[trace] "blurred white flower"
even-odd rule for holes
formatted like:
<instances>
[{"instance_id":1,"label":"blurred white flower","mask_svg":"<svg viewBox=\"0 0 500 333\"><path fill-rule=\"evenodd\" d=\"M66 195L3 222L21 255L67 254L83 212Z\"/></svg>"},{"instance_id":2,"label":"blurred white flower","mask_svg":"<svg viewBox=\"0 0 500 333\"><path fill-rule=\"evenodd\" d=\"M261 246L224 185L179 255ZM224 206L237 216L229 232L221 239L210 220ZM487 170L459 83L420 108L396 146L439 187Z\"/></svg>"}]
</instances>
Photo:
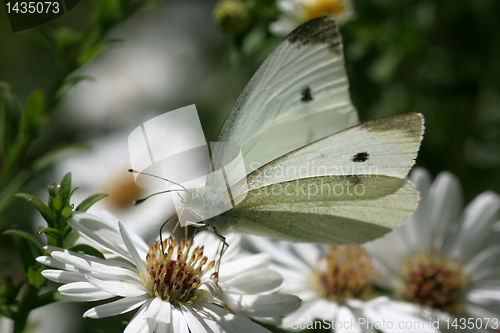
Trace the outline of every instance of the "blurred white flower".
<instances>
[{"instance_id":1,"label":"blurred white flower","mask_svg":"<svg viewBox=\"0 0 500 333\"><path fill-rule=\"evenodd\" d=\"M84 320L78 315L79 306L76 304L71 304L67 302L58 302L41 307L34 310L30 313L25 331L32 333L63 333L72 332L77 333L82 331L79 328ZM9 318L0 316L0 332L5 333L10 333L14 332L13 321ZM53 319L57 317L57 321Z\"/></svg>"},{"instance_id":2,"label":"blurred white flower","mask_svg":"<svg viewBox=\"0 0 500 333\"><path fill-rule=\"evenodd\" d=\"M267 268L270 258L265 253L239 257L239 238L229 236L227 240L230 245L221 263L219 276L215 270L216 262L208 260L217 256L219 241L212 233L197 234L193 243L182 240L179 245L172 237L164 240L163 245L158 241L149 248L143 240L133 232L129 233L120 221L117 227L88 213L75 213L68 223L82 237L115 254L119 259L103 259L54 247L46 247L51 257L43 256L36 259L41 263L56 268L43 271L43 275L50 280L63 284L58 290L65 297L74 301L94 301L120 297L115 301L97 306L85 312L84 317L101 318L117 315L140 308L123 332L201 332L270 332L246 317L274 317L285 315L298 308L300 301L296 296L272 293L282 282L282 278L278 273ZM214 283L218 275L219 283Z\"/></svg>"},{"instance_id":3,"label":"blurred white flower","mask_svg":"<svg viewBox=\"0 0 500 333\"><path fill-rule=\"evenodd\" d=\"M109 33L105 39L121 41L112 44L110 48L76 73L80 76L87 76L94 79L80 82L62 102L61 106L65 111L61 116L66 121L76 124L80 129L86 125L93 131L100 128L121 128L133 122L139 123L155 115L157 109L173 109L192 100L198 93L201 86L200 82L206 79L208 68L203 49L208 45L212 46L214 39L217 35L210 18L211 5L199 2L194 4L172 0L157 10L139 12Z\"/></svg>"},{"instance_id":4,"label":"blurred white flower","mask_svg":"<svg viewBox=\"0 0 500 333\"><path fill-rule=\"evenodd\" d=\"M279 272L285 279L281 291L299 296L302 300L302 306L296 311L284 318L281 324L283 328L291 330L316 329L329 329L333 332L375 332L379 330L383 332L401 332L402 327L405 332L436 332L429 327L428 322L410 314L400 312L394 302L385 297L376 297L371 283L378 274L369 257L360 246L352 245L334 245L330 247L320 245L280 242L254 236L244 236L253 248L270 254L275 264L271 268Z\"/></svg>"},{"instance_id":5,"label":"blurred white flower","mask_svg":"<svg viewBox=\"0 0 500 333\"><path fill-rule=\"evenodd\" d=\"M160 227L175 210L170 194L163 194L152 197L141 204L136 206L132 205L135 200L159 191L143 189L136 185L133 175L127 171L130 167L130 163L128 147L128 132L123 132L97 139L90 142L91 152L79 152L58 161L56 165L55 179L60 180L68 172L72 173L73 186L79 187L72 198L72 203L78 203L90 195L98 193L105 193L109 195L90 208L88 212L97 213L103 210L107 210L126 223L128 228L133 230L147 240L156 238Z\"/></svg>"},{"instance_id":6,"label":"blurred white flower","mask_svg":"<svg viewBox=\"0 0 500 333\"><path fill-rule=\"evenodd\" d=\"M272 23L269 28L271 32L277 35L285 35L301 24L312 19L322 16L332 16L339 25L351 19L354 15L352 0L277 0L277 5L283 15L280 16L279 20Z\"/></svg>"},{"instance_id":7,"label":"blurred white flower","mask_svg":"<svg viewBox=\"0 0 500 333\"><path fill-rule=\"evenodd\" d=\"M380 263L380 277L376 280L382 286L389 289L402 299L413 304L405 308L410 313L416 314L428 320L432 317L440 318L441 329L452 328L459 330L467 329L473 332L483 332L489 319L489 329L500 329L500 309L500 245L489 242L488 238L494 235L494 225L497 220L500 207L500 198L497 194L490 192L483 193L474 199L462 213L462 195L459 183L454 176L446 172L440 173L432 184L429 173L422 169L415 169L409 177L421 194L419 206L403 225L384 237L365 245L366 250ZM455 327L451 326L455 318L459 318Z\"/></svg>"}]
</instances>

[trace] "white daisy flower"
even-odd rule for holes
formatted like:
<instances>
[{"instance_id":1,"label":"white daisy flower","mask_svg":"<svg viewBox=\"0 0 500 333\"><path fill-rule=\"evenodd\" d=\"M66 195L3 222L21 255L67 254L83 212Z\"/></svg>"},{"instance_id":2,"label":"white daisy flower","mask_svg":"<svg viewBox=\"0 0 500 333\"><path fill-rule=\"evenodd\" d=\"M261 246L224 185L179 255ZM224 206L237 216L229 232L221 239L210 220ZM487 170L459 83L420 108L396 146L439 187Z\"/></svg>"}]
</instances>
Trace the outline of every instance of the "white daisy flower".
<instances>
[{"instance_id":1,"label":"white daisy flower","mask_svg":"<svg viewBox=\"0 0 500 333\"><path fill-rule=\"evenodd\" d=\"M312 19L322 16L332 16L338 24L342 24L347 21L353 18L354 12L352 0L277 0L277 6L283 14L280 16L279 20L272 23L269 28L271 32L277 35L285 35L301 24Z\"/></svg>"},{"instance_id":2,"label":"white daisy flower","mask_svg":"<svg viewBox=\"0 0 500 333\"><path fill-rule=\"evenodd\" d=\"M225 254L220 268L219 283L215 283L218 274L214 271L215 261L209 261L208 257L215 258L219 240L210 233L199 233L192 244L182 240L179 245L171 236L162 243L157 242L149 248L143 240L133 232L129 233L121 222L118 228L88 213L76 213L67 223L83 237L117 255L117 259L103 259L54 247L46 247L51 256L42 256L37 259L40 263L59 269L48 269L42 272L47 279L63 284L58 290L65 297L74 301L96 301L119 297L119 299L93 308L84 313L84 317L101 318L122 314L140 308L123 332L194 332L198 333L227 332L270 332L246 317L276 317L285 315L298 308L300 299L292 295L272 293L282 283L282 277L276 272L267 268L270 258L265 253L238 257L239 243L238 237L228 237L229 248Z\"/></svg>"},{"instance_id":3,"label":"white daisy flower","mask_svg":"<svg viewBox=\"0 0 500 333\"><path fill-rule=\"evenodd\" d=\"M381 275L377 282L382 286L392 291L401 299L413 304L406 309L427 319L433 317L440 318L440 329L468 329L473 332L484 332L489 317L489 329L500 329L500 246L487 241L494 233L494 225L497 221L500 208L500 196L491 192L485 192L474 199L462 213L462 198L460 185L454 176L446 172L441 173L432 184L429 173L422 169L417 169L412 172L410 179L419 191L421 195L419 206L403 226L380 239L367 244L365 248L380 264ZM455 318L459 318L455 323L459 326L452 326Z\"/></svg>"},{"instance_id":4,"label":"white daisy flower","mask_svg":"<svg viewBox=\"0 0 500 333\"><path fill-rule=\"evenodd\" d=\"M273 241L255 236L245 236L253 248L270 253L276 265L270 266L285 278L282 291L299 296L302 300L302 306L297 310L283 319L281 326L286 329L292 330L315 329L329 329L333 332L375 332L379 330L383 332L401 332L401 328L406 332L435 332L426 321L405 312L399 312L392 301L385 297L377 297L371 283L379 273L362 247L353 245L334 246L327 246Z\"/></svg>"}]
</instances>

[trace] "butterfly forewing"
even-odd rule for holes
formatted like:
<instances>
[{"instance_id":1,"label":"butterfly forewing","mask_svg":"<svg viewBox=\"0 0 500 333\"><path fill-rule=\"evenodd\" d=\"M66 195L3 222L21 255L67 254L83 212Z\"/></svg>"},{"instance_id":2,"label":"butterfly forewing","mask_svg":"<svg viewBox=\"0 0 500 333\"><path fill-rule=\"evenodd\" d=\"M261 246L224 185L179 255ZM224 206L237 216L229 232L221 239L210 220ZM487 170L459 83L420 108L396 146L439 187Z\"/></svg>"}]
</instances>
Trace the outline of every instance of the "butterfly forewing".
<instances>
[{"instance_id":1,"label":"butterfly forewing","mask_svg":"<svg viewBox=\"0 0 500 333\"><path fill-rule=\"evenodd\" d=\"M357 114L350 100L348 89L348 83L343 60L341 38L335 22L329 18L323 17L309 21L298 28L284 39L258 70L241 95L228 117L218 138L218 142L234 142L242 148L247 173L295 149L351 126L357 123ZM219 158L222 166L225 159Z\"/></svg>"}]
</instances>

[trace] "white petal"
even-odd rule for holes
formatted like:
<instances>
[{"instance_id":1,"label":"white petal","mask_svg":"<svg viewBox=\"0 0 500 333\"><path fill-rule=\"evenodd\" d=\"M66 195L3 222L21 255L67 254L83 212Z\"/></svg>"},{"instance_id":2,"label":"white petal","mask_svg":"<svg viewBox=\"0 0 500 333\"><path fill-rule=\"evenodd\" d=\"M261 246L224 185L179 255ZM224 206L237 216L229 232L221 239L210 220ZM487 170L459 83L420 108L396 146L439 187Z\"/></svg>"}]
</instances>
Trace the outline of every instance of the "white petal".
<instances>
[{"instance_id":1,"label":"white petal","mask_svg":"<svg viewBox=\"0 0 500 333\"><path fill-rule=\"evenodd\" d=\"M152 301L151 300L142 305L142 306L134 316L125 329L123 333L153 333L156 328L157 324L155 320L147 317L145 315Z\"/></svg>"},{"instance_id":2,"label":"white petal","mask_svg":"<svg viewBox=\"0 0 500 333\"><path fill-rule=\"evenodd\" d=\"M211 280L207 280L202 283L207 287L211 294L224 303L236 314L243 317L247 317L245 313L239 306L239 304L228 294L217 284Z\"/></svg>"},{"instance_id":3,"label":"white petal","mask_svg":"<svg viewBox=\"0 0 500 333\"><path fill-rule=\"evenodd\" d=\"M121 235L120 234L118 228L114 227L118 224L119 219L107 211L101 211L100 214L102 219L102 223L106 224L114 230L119 237L118 243L122 243ZM129 230L129 234L131 238L132 238L134 242L136 247L141 251L147 253L149 249L149 247L146 243L137 233L132 230ZM97 230L90 228L88 225L89 229L93 230L100 235L99 232L102 232L103 227L97 226ZM100 236L105 239L109 238L102 236Z\"/></svg>"},{"instance_id":4,"label":"white petal","mask_svg":"<svg viewBox=\"0 0 500 333\"><path fill-rule=\"evenodd\" d=\"M226 292L233 293L244 293L253 294L260 293L274 289L280 286L283 281L282 276L278 272L265 268L261 268L247 272L237 276L230 280L225 282L223 288Z\"/></svg>"},{"instance_id":5,"label":"white petal","mask_svg":"<svg viewBox=\"0 0 500 333\"><path fill-rule=\"evenodd\" d=\"M338 304L334 302L321 298L314 302L313 306L309 309L314 313L315 313L315 318L319 319L320 320L330 320L336 318L339 308Z\"/></svg>"},{"instance_id":6,"label":"white petal","mask_svg":"<svg viewBox=\"0 0 500 333\"><path fill-rule=\"evenodd\" d=\"M88 255L78 253L66 250L65 252L60 252L56 251L52 252L53 258L70 265L88 272L104 274L110 277L114 277L116 279L125 279L135 281L142 283L139 275L135 267L126 263L117 260L107 259L103 259Z\"/></svg>"},{"instance_id":7,"label":"white petal","mask_svg":"<svg viewBox=\"0 0 500 333\"><path fill-rule=\"evenodd\" d=\"M300 308L296 311L287 316L283 319L281 327L289 329L293 327L298 327L302 326L303 327L316 318L316 305L319 300L312 300L314 301L304 302Z\"/></svg>"},{"instance_id":8,"label":"white petal","mask_svg":"<svg viewBox=\"0 0 500 333\"><path fill-rule=\"evenodd\" d=\"M162 300L158 295L153 301L147 311L145 316L155 319L157 323L170 324L171 322L171 304L167 301Z\"/></svg>"},{"instance_id":9,"label":"white petal","mask_svg":"<svg viewBox=\"0 0 500 333\"><path fill-rule=\"evenodd\" d=\"M410 333L411 332L420 333L424 332L429 333L439 333L439 331L430 327L428 318L425 320L414 316L410 314L399 311L394 307L390 307L382 303L378 306L371 307L367 306L364 311L368 321L372 321L372 324L379 323L380 330L385 333L398 333L402 331ZM382 327L383 322L388 323L390 321L391 325L386 324L386 325ZM410 326L403 326L407 324Z\"/></svg>"},{"instance_id":10,"label":"white petal","mask_svg":"<svg viewBox=\"0 0 500 333\"><path fill-rule=\"evenodd\" d=\"M308 265L307 265L298 257L294 254L290 253L290 250L284 246L283 247L283 242L271 241L270 239L263 237L251 235L245 235L245 240L250 243L251 246L259 252L268 253L272 257L273 261L285 267L292 267L295 269L308 269Z\"/></svg>"},{"instance_id":11,"label":"white petal","mask_svg":"<svg viewBox=\"0 0 500 333\"><path fill-rule=\"evenodd\" d=\"M492 192L484 192L478 196L469 204L464 213L464 220L461 228L455 240L451 255L458 258L460 262L465 262L481 249L484 246L487 236L491 234L493 225L497 220L498 212L500 208L500 197Z\"/></svg>"},{"instance_id":12,"label":"white petal","mask_svg":"<svg viewBox=\"0 0 500 333\"><path fill-rule=\"evenodd\" d=\"M117 296L128 297L134 297L143 295L148 293L148 290L144 286L144 285L128 281L120 280L100 280L87 275L86 277L89 283L90 283L96 287L113 294Z\"/></svg>"},{"instance_id":13,"label":"white petal","mask_svg":"<svg viewBox=\"0 0 500 333\"><path fill-rule=\"evenodd\" d=\"M57 270L45 269L47 270L42 271L42 275L46 278L54 282L65 284L75 282L86 282L85 274L80 273Z\"/></svg>"},{"instance_id":14,"label":"white petal","mask_svg":"<svg viewBox=\"0 0 500 333\"><path fill-rule=\"evenodd\" d=\"M431 176L428 171L422 168L416 168L411 172L410 179L419 193L419 200L417 208L410 216L402 227L405 231L405 235L408 239L409 244L417 251L427 251L432 246L431 237L432 226L433 222L430 218L432 207L432 200L430 196Z\"/></svg>"},{"instance_id":15,"label":"white petal","mask_svg":"<svg viewBox=\"0 0 500 333\"><path fill-rule=\"evenodd\" d=\"M256 295L246 295L230 294L230 295L244 312L250 316L262 317L271 316L269 317L284 316L296 310L300 307L301 301L296 295L282 294Z\"/></svg>"},{"instance_id":16,"label":"white petal","mask_svg":"<svg viewBox=\"0 0 500 333\"><path fill-rule=\"evenodd\" d=\"M167 301L162 301L162 305L156 317L156 322L165 324L172 325L172 305Z\"/></svg>"},{"instance_id":17,"label":"white petal","mask_svg":"<svg viewBox=\"0 0 500 333\"><path fill-rule=\"evenodd\" d=\"M468 275L472 279L470 280L475 280L475 276L483 276L491 271L495 266L500 255L500 246L492 246L485 249L469 260L465 263L464 268L464 273Z\"/></svg>"},{"instance_id":18,"label":"white petal","mask_svg":"<svg viewBox=\"0 0 500 333\"><path fill-rule=\"evenodd\" d=\"M466 304L465 307L466 312L472 317L485 319L487 318L498 318L499 316L499 312L495 313L481 306L474 305L470 304ZM498 328L498 321L494 322L494 320L492 319L493 320L489 320L490 328Z\"/></svg>"},{"instance_id":19,"label":"white petal","mask_svg":"<svg viewBox=\"0 0 500 333\"><path fill-rule=\"evenodd\" d=\"M106 240L92 230L89 229L82 224L78 223L76 219L69 219L68 223L73 229L79 233L79 235L91 242L96 244L106 249L107 250L116 254L127 260L132 261L130 255L123 249L115 244L110 243L110 241ZM94 216L89 214L87 215Z\"/></svg>"},{"instance_id":20,"label":"white petal","mask_svg":"<svg viewBox=\"0 0 500 333\"><path fill-rule=\"evenodd\" d=\"M273 270L277 271L284 279L282 286L282 291L286 291L286 293L290 293L294 294L311 288L311 283L310 279L311 275L311 271L309 268L298 271L271 264L270 267Z\"/></svg>"},{"instance_id":21,"label":"white petal","mask_svg":"<svg viewBox=\"0 0 500 333\"><path fill-rule=\"evenodd\" d=\"M139 297L131 297L123 298L113 302L104 304L90 309L84 313L83 317L96 318L103 318L117 315L129 312L137 308L143 304L147 301L149 297L145 296L141 296Z\"/></svg>"},{"instance_id":22,"label":"white petal","mask_svg":"<svg viewBox=\"0 0 500 333\"><path fill-rule=\"evenodd\" d=\"M119 221L119 228L125 245L136 266L139 270L143 277L146 278L148 277L148 273L144 262L140 257L134 245L132 240L123 224Z\"/></svg>"},{"instance_id":23,"label":"white petal","mask_svg":"<svg viewBox=\"0 0 500 333\"><path fill-rule=\"evenodd\" d=\"M61 295L70 300L77 301L92 301L108 299L116 296L116 295L105 291L101 289L94 286L87 282L76 282L72 283L66 284L58 288L58 290L61 294Z\"/></svg>"},{"instance_id":24,"label":"white petal","mask_svg":"<svg viewBox=\"0 0 500 333\"><path fill-rule=\"evenodd\" d=\"M339 325L335 330L336 333L361 333L361 328L357 324L357 319L349 308L345 306L341 306L338 311L336 320Z\"/></svg>"},{"instance_id":25,"label":"white petal","mask_svg":"<svg viewBox=\"0 0 500 333\"><path fill-rule=\"evenodd\" d=\"M204 246L204 255L210 258L216 258L219 254L221 243L220 239L211 232L203 231L204 232L197 233L193 243L194 247L200 246ZM241 235L233 232L226 236L226 241L229 246L225 251L223 258L223 261L231 261L238 253L241 249Z\"/></svg>"},{"instance_id":26,"label":"white petal","mask_svg":"<svg viewBox=\"0 0 500 333\"><path fill-rule=\"evenodd\" d=\"M211 317L203 318L203 320L211 329L215 333L231 333L235 332L256 333L271 333L270 331L246 318L242 317L229 313L223 309L212 304L203 304L207 309L213 312L222 318L221 320L215 320ZM199 319L202 319L199 314L196 314Z\"/></svg>"},{"instance_id":27,"label":"white petal","mask_svg":"<svg viewBox=\"0 0 500 333\"><path fill-rule=\"evenodd\" d=\"M436 178L430 190L430 195L432 208L430 211L430 215L429 219L433 225L431 238L435 240L435 244L438 248L443 242L445 233L451 223L458 223L462 205L462 193L459 181L451 173L445 172L441 172Z\"/></svg>"},{"instance_id":28,"label":"white petal","mask_svg":"<svg viewBox=\"0 0 500 333\"><path fill-rule=\"evenodd\" d=\"M75 267L71 265L66 264L54 258L45 256L41 256L36 258L37 262L41 263L43 265L52 267L68 271L76 272L77 271ZM91 271L86 271L89 272Z\"/></svg>"},{"instance_id":29,"label":"white petal","mask_svg":"<svg viewBox=\"0 0 500 333\"><path fill-rule=\"evenodd\" d=\"M325 247L321 248L316 244L300 243L296 243L286 242L291 251L298 257L302 259L305 264L310 268L316 267L317 261L319 258L325 254Z\"/></svg>"},{"instance_id":30,"label":"white petal","mask_svg":"<svg viewBox=\"0 0 500 333\"><path fill-rule=\"evenodd\" d=\"M477 303L483 303L486 301L490 300L500 304L500 289L496 288L486 288L482 289L476 289L472 290L467 293L467 299L471 301L473 301Z\"/></svg>"},{"instance_id":31,"label":"white petal","mask_svg":"<svg viewBox=\"0 0 500 333\"><path fill-rule=\"evenodd\" d=\"M174 307L172 307L172 315L173 321L172 319L173 325L173 332L176 333L189 333L189 331L187 323L183 316L182 311Z\"/></svg>"},{"instance_id":32,"label":"white petal","mask_svg":"<svg viewBox=\"0 0 500 333\"><path fill-rule=\"evenodd\" d=\"M230 279L247 271L253 270L259 268L267 267L271 260L269 254L261 253L250 256L247 256L228 262L221 264L220 270L219 281L222 282L226 281Z\"/></svg>"},{"instance_id":33,"label":"white petal","mask_svg":"<svg viewBox=\"0 0 500 333\"><path fill-rule=\"evenodd\" d=\"M201 320L196 316L194 314L192 310L185 305L184 304L180 304L181 310L184 318L191 332L202 333L211 333L214 332L205 325L207 324L204 325L202 320Z\"/></svg>"},{"instance_id":34,"label":"white petal","mask_svg":"<svg viewBox=\"0 0 500 333\"><path fill-rule=\"evenodd\" d=\"M413 221L409 219L413 216L410 216L405 223L407 223L378 239L364 244L363 247L366 251L385 267L393 275L397 275L399 272L402 264L407 253L411 250L408 245L409 241L405 240L404 236L405 232L404 228Z\"/></svg>"}]
</instances>

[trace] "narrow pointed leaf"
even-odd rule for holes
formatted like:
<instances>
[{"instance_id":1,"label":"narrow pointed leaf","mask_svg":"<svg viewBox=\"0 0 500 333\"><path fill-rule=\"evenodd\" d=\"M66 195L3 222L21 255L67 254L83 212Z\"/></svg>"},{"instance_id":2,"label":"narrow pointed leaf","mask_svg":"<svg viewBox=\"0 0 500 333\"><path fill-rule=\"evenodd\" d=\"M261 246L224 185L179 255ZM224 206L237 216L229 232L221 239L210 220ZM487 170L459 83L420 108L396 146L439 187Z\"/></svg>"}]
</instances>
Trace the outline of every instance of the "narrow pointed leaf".
<instances>
[{"instance_id":1,"label":"narrow pointed leaf","mask_svg":"<svg viewBox=\"0 0 500 333\"><path fill-rule=\"evenodd\" d=\"M40 255L44 255L45 251L40 243L37 238L30 234L24 231L12 229L4 232L4 234L6 234L21 238L27 241L34 246L39 254Z\"/></svg>"},{"instance_id":2,"label":"narrow pointed leaf","mask_svg":"<svg viewBox=\"0 0 500 333\"><path fill-rule=\"evenodd\" d=\"M63 178L60 185L61 190L60 195L62 200L62 204L66 206L70 204L69 203L68 200L71 193L71 183L72 177L70 172L69 171Z\"/></svg>"},{"instance_id":3,"label":"narrow pointed leaf","mask_svg":"<svg viewBox=\"0 0 500 333\"><path fill-rule=\"evenodd\" d=\"M91 246L86 244L78 244L68 249L72 251L90 255L103 259L105 259L104 255L99 251Z\"/></svg>"},{"instance_id":4,"label":"narrow pointed leaf","mask_svg":"<svg viewBox=\"0 0 500 333\"><path fill-rule=\"evenodd\" d=\"M22 193L19 193L14 196L26 199L30 203L37 209L48 224L51 228L56 226L56 220L50 209L46 204L36 197L31 195Z\"/></svg>"},{"instance_id":5,"label":"narrow pointed leaf","mask_svg":"<svg viewBox=\"0 0 500 333\"><path fill-rule=\"evenodd\" d=\"M93 205L102 199L108 196L107 194L96 194L88 197L78 205L75 211L80 211L84 212L86 211Z\"/></svg>"}]
</instances>

